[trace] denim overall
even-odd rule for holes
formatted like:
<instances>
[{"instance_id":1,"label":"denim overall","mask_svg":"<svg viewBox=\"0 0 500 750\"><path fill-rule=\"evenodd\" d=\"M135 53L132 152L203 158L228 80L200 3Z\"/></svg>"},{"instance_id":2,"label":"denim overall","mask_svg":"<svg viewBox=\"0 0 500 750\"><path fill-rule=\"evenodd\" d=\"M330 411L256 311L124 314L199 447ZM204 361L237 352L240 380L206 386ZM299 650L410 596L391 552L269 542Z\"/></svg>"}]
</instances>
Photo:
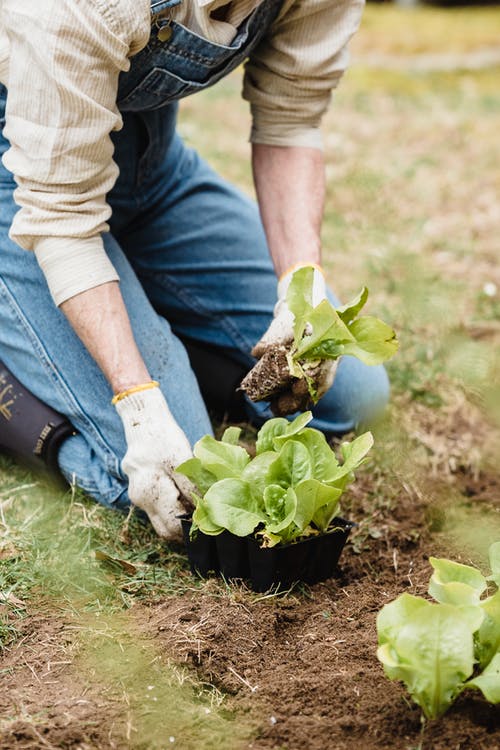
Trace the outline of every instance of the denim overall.
<instances>
[{"instance_id":1,"label":"denim overall","mask_svg":"<svg viewBox=\"0 0 500 750\"><path fill-rule=\"evenodd\" d=\"M169 19L169 9L189 0L151 0L151 17L152 25L150 38L146 47L131 59L131 69L120 77L117 101L120 112L144 112L161 108L172 102L211 86L242 64L262 38L278 14L284 0L264 0L240 26L235 37L229 46L213 43Z\"/></svg>"},{"instance_id":2,"label":"denim overall","mask_svg":"<svg viewBox=\"0 0 500 750\"><path fill-rule=\"evenodd\" d=\"M145 48L131 59L131 69L120 76L117 101L124 123L123 130L111 133L120 174L107 199L113 211L109 232L103 235L104 246L120 277L120 285L137 343L153 378L159 381L172 413L192 443L211 430L211 424L183 343L187 341L210 347L245 370L252 366L251 348L269 326L276 297L276 281L256 205L219 176L176 133L177 100L212 85L242 63L269 28L280 9L283 0L266 0L243 22L230 46L211 43L169 19L169 8L181 0L151 1L151 36ZM34 255L19 248L7 236L16 208L13 198L15 185L12 175L0 163L0 358L16 377L40 399L68 417L78 432L64 441L57 457L63 475L106 506L127 507L127 481L119 466L126 448L120 419L110 403L111 387L53 302ZM383 367L369 367L347 356L340 363L334 385L315 408L314 427L338 434L349 430L388 398L388 380ZM270 415L265 404L247 404L248 418L258 423ZM0 85L0 130L5 118L6 89ZM0 135L0 156L8 149L8 141Z\"/></svg>"}]
</instances>

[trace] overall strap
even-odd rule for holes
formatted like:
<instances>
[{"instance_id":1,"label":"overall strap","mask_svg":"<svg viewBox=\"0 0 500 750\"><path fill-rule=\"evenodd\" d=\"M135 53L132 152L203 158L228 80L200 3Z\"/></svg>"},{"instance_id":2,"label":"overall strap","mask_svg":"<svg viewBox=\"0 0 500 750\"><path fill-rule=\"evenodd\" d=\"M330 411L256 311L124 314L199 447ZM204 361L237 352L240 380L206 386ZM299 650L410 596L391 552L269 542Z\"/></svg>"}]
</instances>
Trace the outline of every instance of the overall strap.
<instances>
[{"instance_id":1,"label":"overall strap","mask_svg":"<svg viewBox=\"0 0 500 750\"><path fill-rule=\"evenodd\" d=\"M151 10L151 16L153 17L157 15L164 10L170 8L174 7L180 4L183 0L151 0L150 12Z\"/></svg>"}]
</instances>

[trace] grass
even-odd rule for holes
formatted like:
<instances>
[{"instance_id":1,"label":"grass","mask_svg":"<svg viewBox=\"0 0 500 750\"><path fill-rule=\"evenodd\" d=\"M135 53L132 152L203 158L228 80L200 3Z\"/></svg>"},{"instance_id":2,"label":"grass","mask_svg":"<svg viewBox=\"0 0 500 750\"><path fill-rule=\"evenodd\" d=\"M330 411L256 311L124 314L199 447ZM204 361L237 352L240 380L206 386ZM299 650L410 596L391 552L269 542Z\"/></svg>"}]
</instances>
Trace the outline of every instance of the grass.
<instances>
[{"instance_id":1,"label":"grass","mask_svg":"<svg viewBox=\"0 0 500 750\"><path fill-rule=\"evenodd\" d=\"M403 9L391 3L381 5L368 4L365 10L360 33L354 38L352 49L354 55L377 52L387 54L410 55L428 53L462 53L489 47L497 47L500 33L500 10L496 7L467 7L450 10L442 8L420 7Z\"/></svg>"},{"instance_id":2,"label":"grass","mask_svg":"<svg viewBox=\"0 0 500 750\"><path fill-rule=\"evenodd\" d=\"M374 476L368 494L373 507L394 502L402 481L440 502L440 490L428 485L451 471L450 464L473 473L488 465L496 450L492 428L500 424L498 336L500 325L500 279L497 260L499 230L500 158L498 152L498 70L415 73L408 69L372 69L362 59L373 52L410 56L423 53L464 53L498 44L500 14L497 8L449 10L424 8L405 11L392 6L368 7L354 50L358 60L337 93L324 125L328 188L323 237L325 264L329 279L343 299L350 299L365 282L371 290L370 310L392 322L400 333L401 352L388 367L393 387L393 410L376 432L377 444L370 470ZM77 492L65 492L4 459L0 461L0 646L9 651L27 616L43 610L53 618L70 618L75 626L77 668L126 706L130 747L161 747L166 737L156 729L163 718L158 707L173 706L169 736L183 735L189 748L202 733L202 746L239 747L224 739L225 733L241 743L251 730L242 719L239 735L216 690L199 685L195 676L162 657L141 635L132 616L134 602L155 601L204 586L190 576L181 549L164 545L133 516L129 521L90 502ZM181 132L223 174L251 195L248 136L250 123L246 104L239 97L240 79L237 73L211 90L182 102ZM484 516L449 493L445 502L456 509L448 524L459 544L484 546ZM488 538L500 532L494 512L488 516ZM369 522L366 534L377 534L377 527ZM210 709L211 724L200 723Z\"/></svg>"}]
</instances>

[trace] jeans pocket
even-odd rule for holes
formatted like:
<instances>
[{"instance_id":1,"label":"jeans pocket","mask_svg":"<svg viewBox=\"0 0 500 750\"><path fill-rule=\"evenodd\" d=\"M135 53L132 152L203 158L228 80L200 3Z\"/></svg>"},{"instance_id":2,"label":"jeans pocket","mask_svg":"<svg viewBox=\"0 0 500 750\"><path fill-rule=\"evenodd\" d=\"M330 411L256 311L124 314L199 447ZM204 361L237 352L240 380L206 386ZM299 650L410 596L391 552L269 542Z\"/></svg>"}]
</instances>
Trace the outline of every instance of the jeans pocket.
<instances>
[{"instance_id":1,"label":"jeans pocket","mask_svg":"<svg viewBox=\"0 0 500 750\"><path fill-rule=\"evenodd\" d=\"M118 99L117 104L121 111L145 111L157 109L184 96L192 91L193 84L196 90L200 87L160 67L154 67L126 94Z\"/></svg>"}]
</instances>

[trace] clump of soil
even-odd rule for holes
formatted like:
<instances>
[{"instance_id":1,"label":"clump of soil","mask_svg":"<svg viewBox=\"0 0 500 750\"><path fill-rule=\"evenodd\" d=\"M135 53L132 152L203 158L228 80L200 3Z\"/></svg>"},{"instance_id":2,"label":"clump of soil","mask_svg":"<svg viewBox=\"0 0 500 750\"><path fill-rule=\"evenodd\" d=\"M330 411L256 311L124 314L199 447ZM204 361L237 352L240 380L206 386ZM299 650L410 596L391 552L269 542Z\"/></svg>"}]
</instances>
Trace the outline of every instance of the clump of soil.
<instances>
[{"instance_id":1,"label":"clump of soil","mask_svg":"<svg viewBox=\"0 0 500 750\"><path fill-rule=\"evenodd\" d=\"M313 404L305 378L299 378L291 375L287 360L287 347L282 344L275 344L269 346L253 368L242 381L240 387L252 401L270 401L273 413L277 416L282 416L309 409ZM315 375L315 368L311 368L308 374L313 380Z\"/></svg>"}]
</instances>

